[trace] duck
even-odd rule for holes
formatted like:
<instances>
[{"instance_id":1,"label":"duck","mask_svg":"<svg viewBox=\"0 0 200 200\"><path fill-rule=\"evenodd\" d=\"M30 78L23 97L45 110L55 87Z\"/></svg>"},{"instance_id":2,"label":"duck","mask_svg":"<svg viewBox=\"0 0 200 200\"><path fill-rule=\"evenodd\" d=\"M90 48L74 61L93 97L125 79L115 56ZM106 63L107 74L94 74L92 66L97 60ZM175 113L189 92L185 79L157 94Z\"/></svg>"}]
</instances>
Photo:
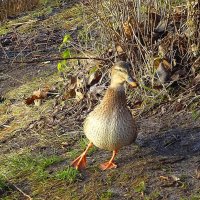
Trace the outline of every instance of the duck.
<instances>
[{"instance_id":1,"label":"duck","mask_svg":"<svg viewBox=\"0 0 200 200\"><path fill-rule=\"evenodd\" d=\"M86 155L89 149L94 145L99 148L105 150L112 151L112 156L110 160L100 165L100 169L105 170L115 168L118 166L114 163L114 159L118 152L122 147L132 144L136 140L137 136L137 129L135 121L128 107L127 108L125 89L125 81L133 87L137 87L137 84L134 80L131 74L131 63L123 61L117 61L111 69L111 81L109 86L100 104L95 107L93 111L89 113L84 122L83 128L85 136L90 140L85 151L72 162L71 166L79 170L86 168Z\"/></svg>"}]
</instances>

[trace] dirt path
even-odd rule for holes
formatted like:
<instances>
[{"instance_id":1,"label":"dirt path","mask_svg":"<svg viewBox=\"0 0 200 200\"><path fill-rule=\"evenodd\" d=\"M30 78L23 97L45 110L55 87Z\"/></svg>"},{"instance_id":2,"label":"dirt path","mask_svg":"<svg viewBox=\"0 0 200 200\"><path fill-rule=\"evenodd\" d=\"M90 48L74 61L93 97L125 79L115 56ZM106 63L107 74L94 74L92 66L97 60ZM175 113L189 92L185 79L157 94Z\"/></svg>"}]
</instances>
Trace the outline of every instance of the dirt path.
<instances>
[{"instance_id":1,"label":"dirt path","mask_svg":"<svg viewBox=\"0 0 200 200\"><path fill-rule=\"evenodd\" d=\"M162 120L157 117L151 117L138 120L140 127L139 135L135 145L131 145L120 150L116 160L118 167L117 169L103 172L97 168L99 164L110 158L111 153L103 150L95 149L93 153L88 156L88 168L80 173L78 177L71 184L67 181L56 180L52 177L57 171L66 169L75 156L81 152L86 144L82 145L80 142L83 137L81 125L79 123L80 131L70 131L69 118L66 118L67 111L62 109L57 112L53 123L50 116L44 116L39 120L35 122L26 129L18 131L1 141L1 156L9 158L11 155L20 154L25 155L28 149L28 156L33 158L41 155L45 158L56 156L61 157L63 160L49 166L45 169L48 173L48 178L39 181L35 186L36 177L33 178L32 172L25 172L19 168L17 178L14 175L11 180L17 184L20 188L35 199L114 199L167 199L171 200L190 199L199 199L200 191L200 183L195 171L200 163L200 132L199 121L194 121L189 114L178 115L172 120L169 115L163 116ZM24 196L15 190L11 191L12 195L17 193L18 197L22 198ZM26 186L22 183L26 181ZM8 166L8 170L12 170Z\"/></svg>"},{"instance_id":2,"label":"dirt path","mask_svg":"<svg viewBox=\"0 0 200 200\"><path fill-rule=\"evenodd\" d=\"M28 34L22 35L16 31L17 32L12 32L5 36L2 36L0 40L1 40L2 47L0 50L0 57L2 58L0 61L0 94L4 94L8 91L17 87L37 77L39 79L44 76L48 76L57 71L56 63L37 63L27 64L22 61L29 61L35 59L41 59L45 58L46 59L55 57L59 55L58 48L62 40L64 34L62 30L56 29L51 31L50 28L40 27L42 25L38 25L35 32ZM16 61L21 62L21 64L17 63L12 63ZM5 63L9 62L10 64Z\"/></svg>"},{"instance_id":3,"label":"dirt path","mask_svg":"<svg viewBox=\"0 0 200 200\"><path fill-rule=\"evenodd\" d=\"M62 3L58 6L54 6L54 2L45 8L30 12L26 14L21 16L19 19L17 18L12 21L5 26L9 30L7 34L0 36L0 95L4 94L8 91L26 83L27 82L32 80L35 78L39 78L46 77L56 72L57 72L57 62L48 62L48 58L52 59L60 56L59 47L62 42L64 34L69 34L74 35L77 24L71 18L69 22L65 21L72 16L77 17L78 13L74 13L78 8L78 0L73 0L66 3ZM47 62L26 63L26 61L37 60L37 59L47 61ZM64 28L65 24L69 29ZM13 63L15 62L22 62L20 63ZM4 28L2 25L2 29Z\"/></svg>"}]
</instances>

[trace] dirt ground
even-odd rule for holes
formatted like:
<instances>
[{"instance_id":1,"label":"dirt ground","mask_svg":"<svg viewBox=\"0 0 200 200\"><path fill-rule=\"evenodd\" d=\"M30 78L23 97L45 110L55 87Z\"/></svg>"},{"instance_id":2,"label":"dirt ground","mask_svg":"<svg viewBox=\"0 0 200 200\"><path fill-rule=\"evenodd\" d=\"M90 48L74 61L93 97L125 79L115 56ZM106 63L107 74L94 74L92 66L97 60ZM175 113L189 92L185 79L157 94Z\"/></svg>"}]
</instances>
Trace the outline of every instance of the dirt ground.
<instances>
[{"instance_id":1,"label":"dirt ground","mask_svg":"<svg viewBox=\"0 0 200 200\"><path fill-rule=\"evenodd\" d=\"M136 117L139 130L139 134L135 144L125 147L119 151L116 161L119 168L102 172L97 166L110 158L112 153L95 148L88 156L88 164L86 169L78 173L76 177L71 181L65 178L58 179L57 172L68 169L71 161L82 152L87 143L82 130L82 123L89 110L84 110L81 116L78 109L80 105L72 112L67 102L59 105L57 97L51 97L44 101L45 109L41 108L29 107L28 117L30 118L35 111L39 112L39 117L31 119L23 126L19 126L20 122L12 123L25 118L27 106L23 107L25 113L22 118L17 118L18 115L12 115L0 124L0 198L5 200L12 199L53 199L76 199L125 200L129 199L162 200L200 200L200 179L198 179L197 170L200 163L200 118L195 119L190 112L182 111L176 113L166 112L162 114ZM27 33L21 34L12 32L0 37L1 45L0 56L4 58L0 62L0 89L1 99L0 106L7 108L6 113L11 112L10 108L20 105L24 96L10 100L7 107L7 93L11 92L18 93L18 88L29 82L46 79L57 73L56 63L12 64L5 64L6 61L20 60L25 57L26 59L43 58L52 58L59 55L58 48L65 33L61 28L44 27L45 22L38 22L36 33ZM49 162L39 170L38 166L45 160ZM33 91L41 85L36 85L29 91ZM49 161L48 158L54 158L54 161ZM61 8L58 13L62 12Z\"/></svg>"},{"instance_id":2,"label":"dirt ground","mask_svg":"<svg viewBox=\"0 0 200 200\"><path fill-rule=\"evenodd\" d=\"M173 120L164 115L165 121L156 117L143 118L138 120L138 125L140 125L139 134L135 144L131 145L120 150L116 160L118 168L113 170L102 172L98 167L99 164L110 158L111 152L97 149L92 154L88 156L88 167L80 173L79 179L70 184L64 182L54 181L47 185L41 182L36 186L27 180L29 176L21 177L17 180L13 179L17 186L35 199L103 199L104 195L108 199L171 199L175 200L184 199L199 199L199 195L200 181L197 179L196 170L200 162L199 156L200 148L200 132L199 121L194 122L189 114L184 113ZM78 149L80 153L84 149L79 146L79 141L83 136L81 125L79 131L69 131L68 121L67 117L61 121L59 119L66 115L67 111L58 111L57 116L54 123L46 116L30 125L27 129L18 131L13 134L6 137L1 141L1 154L8 156L28 148L31 156L41 155L45 157L56 155L65 159L47 168L49 174L51 174L70 165L73 158L69 153L73 150ZM39 187L42 189L34 195L34 190ZM18 199L25 199L21 193ZM16 192L15 188L9 192ZM144 182L144 187L139 185ZM5 192L3 195L10 194ZM48 181L52 181L50 177Z\"/></svg>"}]
</instances>

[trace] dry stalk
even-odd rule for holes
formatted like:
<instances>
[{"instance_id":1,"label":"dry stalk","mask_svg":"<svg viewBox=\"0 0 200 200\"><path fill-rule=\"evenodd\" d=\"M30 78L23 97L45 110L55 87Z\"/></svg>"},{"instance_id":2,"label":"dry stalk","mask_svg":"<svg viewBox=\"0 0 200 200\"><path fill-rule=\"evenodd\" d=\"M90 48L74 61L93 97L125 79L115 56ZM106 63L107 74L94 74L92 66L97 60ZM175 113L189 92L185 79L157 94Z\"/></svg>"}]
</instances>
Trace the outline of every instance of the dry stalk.
<instances>
[{"instance_id":1,"label":"dry stalk","mask_svg":"<svg viewBox=\"0 0 200 200\"><path fill-rule=\"evenodd\" d=\"M168 101L174 101L182 95L190 83L193 76L191 76L191 68L192 64L196 59L194 52L191 51L191 45L195 43L197 48L196 52L199 52L199 33L199 1L195 0L181 1L175 3L169 0L164 2L155 0L151 1L147 0L133 1L123 0L94 1L90 0L89 3L90 11L90 15L86 24L90 22L88 30L90 35L90 42L98 37L99 37L92 49L98 49L99 52L104 52L111 48L116 52L115 59L124 59L129 61L132 63L134 75L139 84L139 88L132 95L132 99L139 99L146 102L146 99L151 99L156 103L161 101L160 99L168 99ZM166 59L171 67L170 72L170 76L174 75L179 77L178 80L171 79L171 82L162 84L162 88L159 92L153 88L156 83L155 79L154 58L161 56L161 59ZM185 35L187 27L189 30L188 21L193 21L192 25L194 30L194 34L191 38ZM186 100L188 105L192 98L192 102L196 100L191 95L187 96ZM175 87L176 92L172 94L171 89L171 88ZM116 49L120 46L122 50L122 54ZM96 30L94 35L92 30ZM180 74L184 72L184 76ZM162 46L162 51L160 50Z\"/></svg>"}]
</instances>

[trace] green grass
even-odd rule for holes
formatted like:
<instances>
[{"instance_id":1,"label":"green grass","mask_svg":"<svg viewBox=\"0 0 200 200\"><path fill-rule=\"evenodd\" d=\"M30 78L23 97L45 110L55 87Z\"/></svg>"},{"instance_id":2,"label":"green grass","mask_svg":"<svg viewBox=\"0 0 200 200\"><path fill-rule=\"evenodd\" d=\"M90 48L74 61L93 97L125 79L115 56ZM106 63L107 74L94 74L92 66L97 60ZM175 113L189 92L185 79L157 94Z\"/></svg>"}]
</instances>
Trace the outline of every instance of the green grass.
<instances>
[{"instance_id":1,"label":"green grass","mask_svg":"<svg viewBox=\"0 0 200 200\"><path fill-rule=\"evenodd\" d=\"M147 200L154 200L159 199L160 195L160 192L157 190L156 190L152 192L147 196L145 195L144 199Z\"/></svg>"},{"instance_id":2,"label":"green grass","mask_svg":"<svg viewBox=\"0 0 200 200\"><path fill-rule=\"evenodd\" d=\"M48 178L51 177L47 170L46 169L50 166L63 160L62 159L62 158L57 156L53 156L45 157L41 155L34 157L32 155L26 154L28 155L14 155L4 160L2 166L0 166L1 168L0 172L9 178L16 179L26 176L27 176L32 180L43 180Z\"/></svg>"},{"instance_id":3,"label":"green grass","mask_svg":"<svg viewBox=\"0 0 200 200\"><path fill-rule=\"evenodd\" d=\"M194 195L193 197L192 195L190 200L199 200L200 199L200 195Z\"/></svg>"},{"instance_id":4,"label":"green grass","mask_svg":"<svg viewBox=\"0 0 200 200\"><path fill-rule=\"evenodd\" d=\"M60 0L41 0L40 4L37 8L32 11L27 11L26 14L21 17L17 17L16 19L12 20L5 21L1 26L0 29L0 36L12 31L15 26L19 23L23 23L23 25L17 28L17 32L18 31L23 34L29 33L33 31L37 28L38 24L39 23L35 23L35 18L42 16L47 16L52 13L53 9L53 8L58 7L61 5L62 1ZM82 17L80 17L81 13L80 5L76 4L78 5L75 5L71 8L62 10L62 12L54 13L51 17L47 17L47 19L43 20L43 25L42 23L43 28L51 26L65 28L69 29L71 28L82 21ZM73 18L73 20L68 21L67 18ZM33 20L32 22L29 20Z\"/></svg>"},{"instance_id":5,"label":"green grass","mask_svg":"<svg viewBox=\"0 0 200 200\"><path fill-rule=\"evenodd\" d=\"M24 178L26 178L30 181L37 182L42 182L45 184L50 180L64 181L67 183L71 183L78 179L80 175L79 171L71 167L68 167L62 170L57 171L51 174L48 171L48 167L49 167L62 161L64 159L58 156L53 156L45 157L41 155L39 156L33 157L33 155L26 154L28 155L14 155L4 160L3 161L3 165L0 165L0 173L1 173L7 177L5 178L11 179L14 181L24 180ZM2 176L0 176L0 189L6 187L6 183Z\"/></svg>"},{"instance_id":6,"label":"green grass","mask_svg":"<svg viewBox=\"0 0 200 200\"><path fill-rule=\"evenodd\" d=\"M190 200L199 200L200 198L200 191L198 192L197 193L190 196Z\"/></svg>"},{"instance_id":7,"label":"green grass","mask_svg":"<svg viewBox=\"0 0 200 200\"><path fill-rule=\"evenodd\" d=\"M80 175L79 171L71 167L69 167L64 170L59 171L55 174L55 178L59 179L60 180L64 180L70 183L74 182Z\"/></svg>"},{"instance_id":8,"label":"green grass","mask_svg":"<svg viewBox=\"0 0 200 200\"><path fill-rule=\"evenodd\" d=\"M83 137L79 140L78 145L78 147L75 147L70 151L68 153L69 156L72 160L79 156L86 148L89 142L89 140L87 138ZM94 146L88 150L87 155L87 156L91 156L93 153L97 151L97 147Z\"/></svg>"},{"instance_id":9,"label":"green grass","mask_svg":"<svg viewBox=\"0 0 200 200\"><path fill-rule=\"evenodd\" d=\"M2 25L0 28L0 36L3 35L7 34L9 32L9 28L5 25Z\"/></svg>"},{"instance_id":10,"label":"green grass","mask_svg":"<svg viewBox=\"0 0 200 200\"><path fill-rule=\"evenodd\" d=\"M75 159L77 157L81 154L81 150L77 149L72 149L69 153L68 151L69 156L71 159Z\"/></svg>"},{"instance_id":11,"label":"green grass","mask_svg":"<svg viewBox=\"0 0 200 200\"><path fill-rule=\"evenodd\" d=\"M54 6L59 6L62 2L64 0L40 0L40 2L39 3L45 6L49 5Z\"/></svg>"},{"instance_id":12,"label":"green grass","mask_svg":"<svg viewBox=\"0 0 200 200\"><path fill-rule=\"evenodd\" d=\"M100 197L100 200L110 200L113 196L113 192L109 190L107 190L107 191L102 193Z\"/></svg>"},{"instance_id":13,"label":"green grass","mask_svg":"<svg viewBox=\"0 0 200 200\"><path fill-rule=\"evenodd\" d=\"M141 181L140 184L139 182L137 186L135 186L134 191L138 193L144 193L146 189L146 186L144 181Z\"/></svg>"},{"instance_id":14,"label":"green grass","mask_svg":"<svg viewBox=\"0 0 200 200\"><path fill-rule=\"evenodd\" d=\"M81 150L82 148L82 151L84 151L89 143L89 140L86 138L84 137L80 139L79 144ZM97 149L94 145L93 147L89 149L87 155L89 155L89 156L93 154L93 153L97 151Z\"/></svg>"},{"instance_id":15,"label":"green grass","mask_svg":"<svg viewBox=\"0 0 200 200\"><path fill-rule=\"evenodd\" d=\"M7 186L5 178L0 174L0 191L6 188Z\"/></svg>"},{"instance_id":16,"label":"green grass","mask_svg":"<svg viewBox=\"0 0 200 200\"><path fill-rule=\"evenodd\" d=\"M34 18L42 16L48 15L53 12L51 11L53 10L51 6L46 6L48 7L41 9L43 10L38 10L37 12L33 12L33 14L31 16Z\"/></svg>"}]
</instances>

